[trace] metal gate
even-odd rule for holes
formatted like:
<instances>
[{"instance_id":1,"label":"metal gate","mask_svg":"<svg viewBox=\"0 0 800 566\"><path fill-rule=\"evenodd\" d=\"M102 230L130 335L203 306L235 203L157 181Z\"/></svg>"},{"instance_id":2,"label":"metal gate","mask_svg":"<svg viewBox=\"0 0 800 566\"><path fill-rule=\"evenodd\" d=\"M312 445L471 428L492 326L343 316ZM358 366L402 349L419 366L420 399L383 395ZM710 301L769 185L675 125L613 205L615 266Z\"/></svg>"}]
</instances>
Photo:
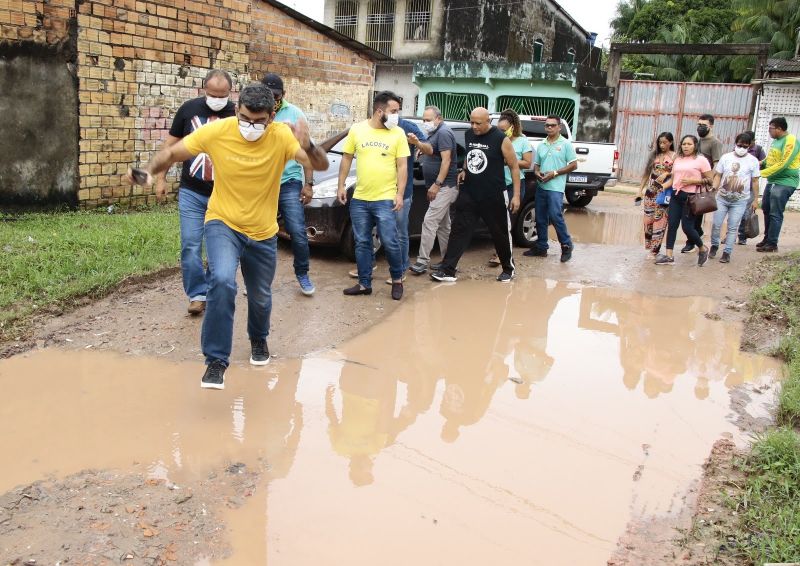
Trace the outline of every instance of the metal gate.
<instances>
[{"instance_id":1,"label":"metal gate","mask_svg":"<svg viewBox=\"0 0 800 566\"><path fill-rule=\"evenodd\" d=\"M658 134L665 131L672 132L675 139L676 151L681 136L688 134L696 135L696 122L700 114L711 114L715 117L714 132L727 148L732 148L735 136L743 131L750 129L750 111L753 93L752 86L742 84L692 83L652 81L621 81L617 96L617 122L615 142L619 150L618 177L623 181L637 183L641 181L648 158Z\"/></svg>"}]
</instances>

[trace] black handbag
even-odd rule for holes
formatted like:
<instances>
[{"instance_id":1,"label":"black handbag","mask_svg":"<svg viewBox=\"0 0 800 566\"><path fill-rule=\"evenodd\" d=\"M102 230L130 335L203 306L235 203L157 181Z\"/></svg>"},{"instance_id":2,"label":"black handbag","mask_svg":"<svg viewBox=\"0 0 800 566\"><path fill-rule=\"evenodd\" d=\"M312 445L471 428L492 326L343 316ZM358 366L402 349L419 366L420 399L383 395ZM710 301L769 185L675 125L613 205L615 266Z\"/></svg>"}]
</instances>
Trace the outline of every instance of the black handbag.
<instances>
[{"instance_id":1,"label":"black handbag","mask_svg":"<svg viewBox=\"0 0 800 566\"><path fill-rule=\"evenodd\" d=\"M750 211L743 220L744 224L744 231L746 238L751 239L757 237L760 233L760 228L759 223L758 216L749 206L748 208Z\"/></svg>"},{"instance_id":2,"label":"black handbag","mask_svg":"<svg viewBox=\"0 0 800 566\"><path fill-rule=\"evenodd\" d=\"M716 211L717 209L716 194L716 190L711 190L700 187L696 193L690 194L688 200L691 213L696 216Z\"/></svg>"}]
</instances>

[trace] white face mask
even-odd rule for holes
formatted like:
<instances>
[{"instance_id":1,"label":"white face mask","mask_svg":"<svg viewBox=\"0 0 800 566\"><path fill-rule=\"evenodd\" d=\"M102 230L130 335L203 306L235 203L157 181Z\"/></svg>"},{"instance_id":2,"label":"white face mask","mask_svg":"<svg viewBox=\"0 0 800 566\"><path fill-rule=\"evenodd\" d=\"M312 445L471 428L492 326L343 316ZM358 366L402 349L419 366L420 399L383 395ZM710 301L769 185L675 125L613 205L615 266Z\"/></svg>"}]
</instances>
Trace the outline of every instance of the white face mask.
<instances>
[{"instance_id":1,"label":"white face mask","mask_svg":"<svg viewBox=\"0 0 800 566\"><path fill-rule=\"evenodd\" d=\"M436 126L435 122L431 121L429 122L422 122L421 127L422 130L427 134L429 134L433 132L436 128Z\"/></svg>"},{"instance_id":2,"label":"white face mask","mask_svg":"<svg viewBox=\"0 0 800 566\"><path fill-rule=\"evenodd\" d=\"M738 146L734 148L734 150L735 154L740 157L746 156L748 152L748 148L738 147Z\"/></svg>"},{"instance_id":3,"label":"white face mask","mask_svg":"<svg viewBox=\"0 0 800 566\"><path fill-rule=\"evenodd\" d=\"M206 103L209 108L214 111L219 111L223 109L227 105L228 101L228 97L218 98L206 96Z\"/></svg>"},{"instance_id":4,"label":"white face mask","mask_svg":"<svg viewBox=\"0 0 800 566\"><path fill-rule=\"evenodd\" d=\"M399 120L399 114L385 114L386 120L383 125L388 129L390 129L398 126Z\"/></svg>"},{"instance_id":5,"label":"white face mask","mask_svg":"<svg viewBox=\"0 0 800 566\"><path fill-rule=\"evenodd\" d=\"M240 133L245 140L252 142L257 141L265 132L265 130L256 130L252 124L248 124L247 126L242 126L240 123L239 128Z\"/></svg>"}]
</instances>

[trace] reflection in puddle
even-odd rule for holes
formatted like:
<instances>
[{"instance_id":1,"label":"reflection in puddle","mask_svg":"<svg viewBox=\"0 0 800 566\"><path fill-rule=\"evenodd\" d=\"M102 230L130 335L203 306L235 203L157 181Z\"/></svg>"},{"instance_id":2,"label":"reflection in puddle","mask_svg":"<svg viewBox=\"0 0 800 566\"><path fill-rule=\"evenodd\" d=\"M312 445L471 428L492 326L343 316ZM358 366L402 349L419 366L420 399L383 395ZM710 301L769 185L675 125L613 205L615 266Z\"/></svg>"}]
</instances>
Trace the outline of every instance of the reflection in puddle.
<instances>
[{"instance_id":1,"label":"reflection in puddle","mask_svg":"<svg viewBox=\"0 0 800 566\"><path fill-rule=\"evenodd\" d=\"M262 484L242 508L226 513L235 552L229 564L322 564L339 555L349 564L528 564L532 555L542 564L603 564L631 517L676 514L714 440L727 431L739 439L728 389L741 383L772 384L782 370L773 360L740 352L738 327L704 318L714 302L700 298L658 298L530 278L504 286L477 281L436 287L417 293L388 319L334 351L301 360L275 360L267 368L231 367L223 393L199 389L200 366L85 352L40 351L0 361L0 383L8 400L0 409L0 451L16 455L0 468L0 492L48 474L65 475L88 467L129 469L137 463L153 475L185 484L233 461L264 471Z\"/></svg>"},{"instance_id":2,"label":"reflection in puddle","mask_svg":"<svg viewBox=\"0 0 800 566\"><path fill-rule=\"evenodd\" d=\"M644 241L643 232L643 214L633 214L609 213L590 209L568 208L563 212L572 239L578 243L585 243L619 245L643 245ZM549 230L549 237L552 241L557 239L552 225Z\"/></svg>"}]
</instances>

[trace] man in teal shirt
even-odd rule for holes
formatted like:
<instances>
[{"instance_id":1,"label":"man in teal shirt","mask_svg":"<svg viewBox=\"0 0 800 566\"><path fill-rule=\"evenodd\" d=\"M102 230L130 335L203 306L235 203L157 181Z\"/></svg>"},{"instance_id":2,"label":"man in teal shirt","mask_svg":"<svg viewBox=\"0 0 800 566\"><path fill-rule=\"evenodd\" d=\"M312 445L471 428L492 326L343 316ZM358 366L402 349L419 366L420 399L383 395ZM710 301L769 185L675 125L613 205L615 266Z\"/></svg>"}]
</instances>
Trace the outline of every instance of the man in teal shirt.
<instances>
[{"instance_id":1,"label":"man in teal shirt","mask_svg":"<svg viewBox=\"0 0 800 566\"><path fill-rule=\"evenodd\" d=\"M305 172L297 162L293 160L288 162L282 174L279 198L279 212L284 221L284 228L291 238L291 243L294 259L293 267L302 293L307 296L314 295L315 288L308 275L310 254L303 207L310 202L313 196L313 171ZM299 108L285 100L285 92L283 82L279 75L268 72L261 81L272 90L276 103L274 121L287 123L291 127L301 121L307 122L307 118Z\"/></svg>"},{"instance_id":2,"label":"man in teal shirt","mask_svg":"<svg viewBox=\"0 0 800 566\"><path fill-rule=\"evenodd\" d=\"M567 174L577 169L577 156L571 143L561 135L561 120L559 116L551 115L546 118L545 129L548 137L537 146L534 161L534 173L538 181L535 194L535 221L537 233L537 241L530 250L524 251L524 256L546 257L548 248L548 225L553 224L561 247L561 263L571 260L573 245L563 215L563 203Z\"/></svg>"}]
</instances>

